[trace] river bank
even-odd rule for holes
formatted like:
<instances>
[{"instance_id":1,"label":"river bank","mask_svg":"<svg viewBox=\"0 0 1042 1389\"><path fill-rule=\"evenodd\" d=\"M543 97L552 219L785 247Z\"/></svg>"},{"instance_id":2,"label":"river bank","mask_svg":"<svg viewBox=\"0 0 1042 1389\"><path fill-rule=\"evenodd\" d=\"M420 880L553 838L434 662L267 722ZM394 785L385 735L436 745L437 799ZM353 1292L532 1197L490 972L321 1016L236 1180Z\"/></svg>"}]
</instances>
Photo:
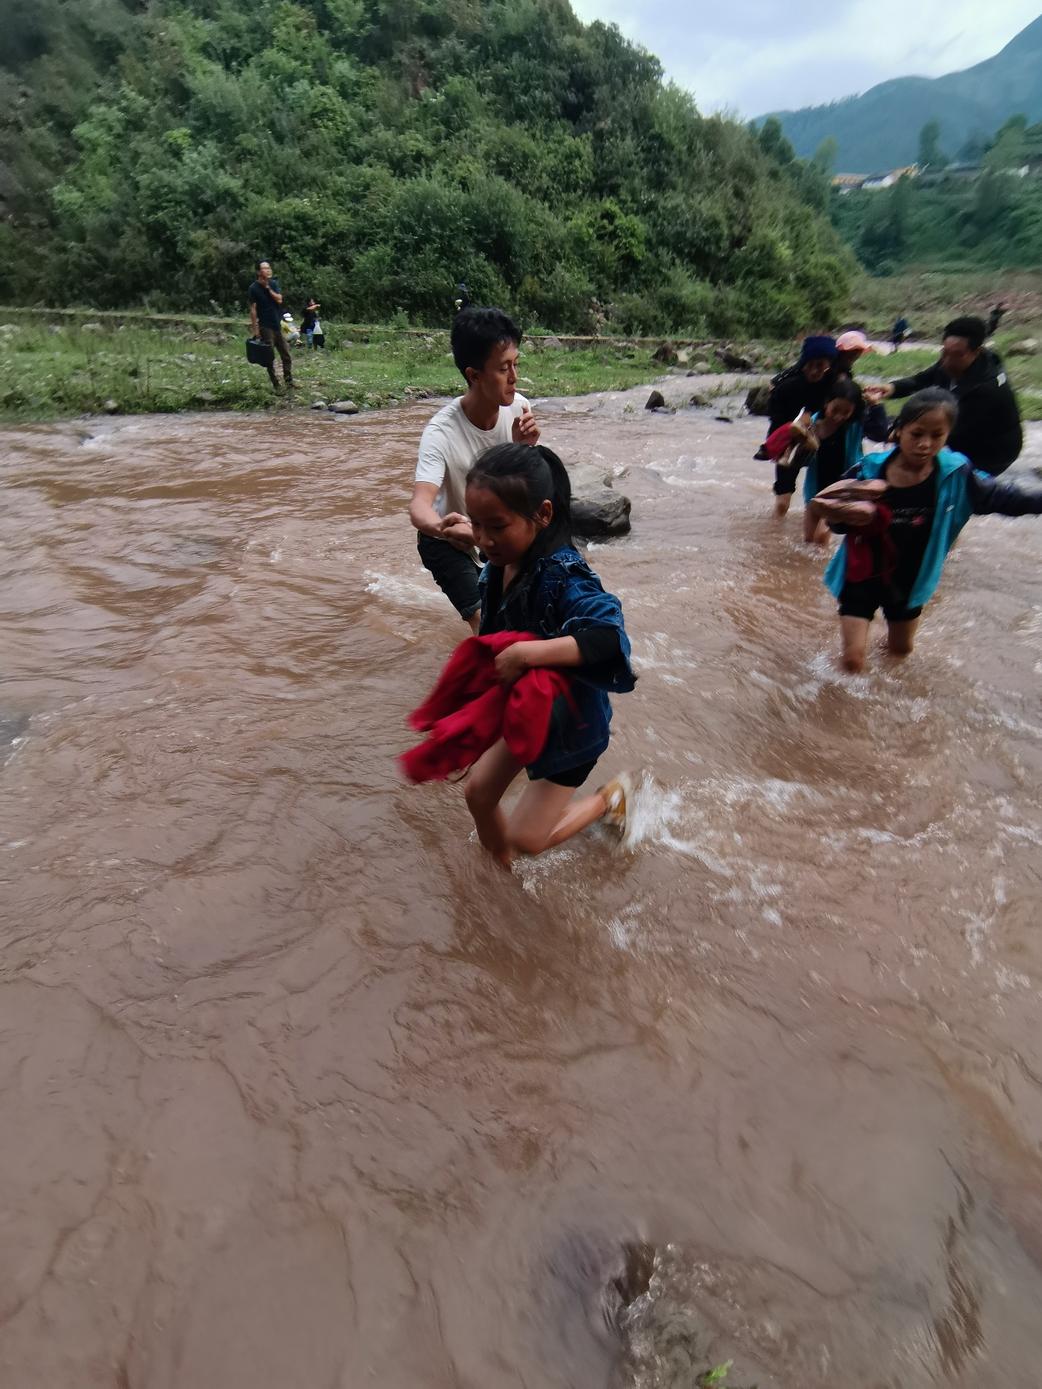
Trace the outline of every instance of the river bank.
<instances>
[{"instance_id":1,"label":"river bank","mask_svg":"<svg viewBox=\"0 0 1042 1389\"><path fill-rule=\"evenodd\" d=\"M295 389L291 396L274 396L265 370L245 362L245 328L234 320L184 317L150 318L140 315L41 315L0 310L0 421L42 421L81 416L261 409L280 416L345 402L362 411L457 393L462 382L451 358L447 333L377 327L328 325L325 351L294 351ZM532 337L522 343L521 390L528 394L562 397L657 384L665 370L681 382L697 371L700 391L715 394L736 359L748 362L747 386L764 380L796 355L797 343L680 343L680 360L670 368L660 340L603 339L591 340ZM1007 367L1019 391L1024 418L1042 418L1042 355L1008 358ZM935 350L925 345L920 349L866 358L857 375L867 380L914 372L935 359Z\"/></svg>"},{"instance_id":2,"label":"river bank","mask_svg":"<svg viewBox=\"0 0 1042 1389\"><path fill-rule=\"evenodd\" d=\"M29 421L98 414L178 413L203 410L265 410L284 414L349 400L362 411L424 398L457 394L462 382L451 356L448 334L404 329L326 326L327 347L322 351L294 350L295 390L291 396L275 396L265 370L247 363L244 350L246 329L232 320L175 318L153 320L131 315L37 317L22 314L5 317L0 310L0 419ZM522 348L521 391L562 396L625 388L653 378L662 368L651 360L656 341L527 338ZM769 368L786 359L786 347L758 349L757 360ZM709 372L725 370L709 345L700 364Z\"/></svg>"},{"instance_id":3,"label":"river bank","mask_svg":"<svg viewBox=\"0 0 1042 1389\"><path fill-rule=\"evenodd\" d=\"M642 772L630 851L596 831L507 877L481 858L458 786L404 787L394 761L411 739L404 718L428 687L462 627L419 564L406 518L417 439L434 401L339 420L314 414L196 414L10 427L0 431L0 642L7 653L0 724L9 733L0 812L0 1014L4 1021L0 1381L59 1389L146 1384L152 1389L281 1389L298 1384L389 1389L689 1389L709 1366L735 1360L729 1383L802 1389L1002 1389L1035 1383L1042 1274L1042 1059L1037 891L1041 819L1042 524L989 517L968 524L909 662L874 653L863 678L836 673L836 615L795 516L771 519L770 466L752 460L763 422L683 403L690 377L663 388L677 412L646 412L641 389L537 402L547 441L569 462L597 463L633 498L633 535L589 548L591 561L625 605L640 684L616 704L613 744L598 773ZM1042 431L1032 426L1020 471L1042 463Z\"/></svg>"}]
</instances>

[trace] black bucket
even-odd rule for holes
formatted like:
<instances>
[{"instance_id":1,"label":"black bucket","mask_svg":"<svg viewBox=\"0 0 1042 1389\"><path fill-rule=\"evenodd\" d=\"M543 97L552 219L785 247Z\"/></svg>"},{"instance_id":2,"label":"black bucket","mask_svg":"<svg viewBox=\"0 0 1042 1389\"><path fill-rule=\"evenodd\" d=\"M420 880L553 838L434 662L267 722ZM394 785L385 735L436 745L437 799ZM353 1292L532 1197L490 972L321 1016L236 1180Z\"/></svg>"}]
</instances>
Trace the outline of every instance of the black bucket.
<instances>
[{"instance_id":1,"label":"black bucket","mask_svg":"<svg viewBox=\"0 0 1042 1389\"><path fill-rule=\"evenodd\" d=\"M246 343L246 355L249 363L259 365L269 369L273 366L275 353L272 345L256 338L247 338Z\"/></svg>"}]
</instances>

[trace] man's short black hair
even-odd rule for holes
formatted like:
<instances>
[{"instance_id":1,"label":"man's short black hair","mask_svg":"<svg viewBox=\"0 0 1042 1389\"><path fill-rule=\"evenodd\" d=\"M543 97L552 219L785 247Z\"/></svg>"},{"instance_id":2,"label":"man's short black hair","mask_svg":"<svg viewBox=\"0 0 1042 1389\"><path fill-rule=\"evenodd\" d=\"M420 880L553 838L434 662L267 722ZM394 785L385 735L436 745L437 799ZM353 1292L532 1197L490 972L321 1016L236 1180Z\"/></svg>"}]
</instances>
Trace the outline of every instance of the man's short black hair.
<instances>
[{"instance_id":1,"label":"man's short black hair","mask_svg":"<svg viewBox=\"0 0 1042 1389\"><path fill-rule=\"evenodd\" d=\"M983 319L973 316L962 316L953 320L946 325L943 334L944 338L952 337L963 338L967 340L970 350L975 351L982 347L987 335L986 325Z\"/></svg>"},{"instance_id":2,"label":"man's short black hair","mask_svg":"<svg viewBox=\"0 0 1042 1389\"><path fill-rule=\"evenodd\" d=\"M265 257L256 261L255 265L255 269L258 271L263 264L271 264L270 258Z\"/></svg>"},{"instance_id":3,"label":"man's short black hair","mask_svg":"<svg viewBox=\"0 0 1042 1389\"><path fill-rule=\"evenodd\" d=\"M515 322L502 311L496 308L470 305L462 309L456 316L451 329L451 344L454 361L466 381L466 372L470 367L481 371L495 347L504 342L520 343L521 333Z\"/></svg>"}]
</instances>

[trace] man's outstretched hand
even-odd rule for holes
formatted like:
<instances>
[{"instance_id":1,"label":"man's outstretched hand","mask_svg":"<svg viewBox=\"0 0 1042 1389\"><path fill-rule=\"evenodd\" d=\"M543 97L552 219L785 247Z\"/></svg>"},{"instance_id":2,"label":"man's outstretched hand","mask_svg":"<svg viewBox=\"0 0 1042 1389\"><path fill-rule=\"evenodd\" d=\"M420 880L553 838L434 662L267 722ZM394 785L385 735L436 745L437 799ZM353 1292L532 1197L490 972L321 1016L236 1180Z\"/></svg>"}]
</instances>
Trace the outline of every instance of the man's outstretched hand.
<instances>
[{"instance_id":1,"label":"man's outstretched hand","mask_svg":"<svg viewBox=\"0 0 1042 1389\"><path fill-rule=\"evenodd\" d=\"M863 393L866 400L869 404L874 405L878 404L887 399L892 398L894 391L893 385L888 384L883 385L869 385L864 388Z\"/></svg>"}]
</instances>

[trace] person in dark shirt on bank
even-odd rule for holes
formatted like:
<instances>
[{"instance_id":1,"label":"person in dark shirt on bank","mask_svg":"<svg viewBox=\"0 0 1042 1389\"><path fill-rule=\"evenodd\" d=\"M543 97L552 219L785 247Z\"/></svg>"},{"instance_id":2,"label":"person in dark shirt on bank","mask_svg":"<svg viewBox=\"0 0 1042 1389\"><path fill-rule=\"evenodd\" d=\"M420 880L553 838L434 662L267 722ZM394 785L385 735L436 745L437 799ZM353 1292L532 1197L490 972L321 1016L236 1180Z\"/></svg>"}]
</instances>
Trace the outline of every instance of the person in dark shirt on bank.
<instances>
[{"instance_id":1,"label":"person in dark shirt on bank","mask_svg":"<svg viewBox=\"0 0 1042 1389\"><path fill-rule=\"evenodd\" d=\"M314 350L323 349L325 344L325 337L319 316L321 305L312 295L308 300L301 323L301 330L309 348Z\"/></svg>"},{"instance_id":2,"label":"person in dark shirt on bank","mask_svg":"<svg viewBox=\"0 0 1042 1389\"><path fill-rule=\"evenodd\" d=\"M274 279L270 262L261 259L256 266L256 277L248 292L249 309L253 336L272 346L281 359L285 389L292 389L292 362L288 345L281 330L283 297L278 282ZM269 377L276 394L280 388L273 361L268 368Z\"/></svg>"},{"instance_id":3,"label":"person in dark shirt on bank","mask_svg":"<svg viewBox=\"0 0 1042 1389\"><path fill-rule=\"evenodd\" d=\"M966 316L951 321L944 330L940 360L923 371L883 386L867 387L864 395L873 404L892 397L906 397L930 387L950 391L958 403L958 416L947 445L954 451L965 455L977 469L994 476L1003 473L1019 456L1024 442L1017 400L998 355L985 347L986 325L981 318Z\"/></svg>"}]
</instances>

